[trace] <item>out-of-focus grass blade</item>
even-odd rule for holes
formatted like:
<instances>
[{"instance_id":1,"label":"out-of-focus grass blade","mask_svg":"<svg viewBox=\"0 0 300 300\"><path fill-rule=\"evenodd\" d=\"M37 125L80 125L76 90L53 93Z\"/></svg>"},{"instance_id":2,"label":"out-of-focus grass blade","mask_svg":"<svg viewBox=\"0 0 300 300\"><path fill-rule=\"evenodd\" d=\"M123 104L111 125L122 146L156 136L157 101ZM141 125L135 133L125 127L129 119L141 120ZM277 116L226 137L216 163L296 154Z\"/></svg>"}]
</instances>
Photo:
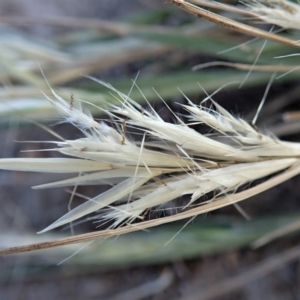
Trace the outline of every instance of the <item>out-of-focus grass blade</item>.
<instances>
[{"instance_id":1,"label":"out-of-focus grass blade","mask_svg":"<svg viewBox=\"0 0 300 300\"><path fill-rule=\"evenodd\" d=\"M193 24L193 34L189 33L192 27L190 24L186 29L180 28L175 32L157 32L153 31L133 33L133 35L144 39L158 42L164 44L171 45L184 50L189 50L198 53L206 53L210 55L216 55L216 57L235 61L248 62L252 63L255 59L257 54L263 45L264 41L260 40L249 42L241 37L232 38L227 33L220 30L223 34L221 34L211 29L209 30L202 29L198 24ZM274 42L268 41L260 57L260 62L271 62L275 56L286 55L293 53L295 53L295 49L283 44L279 44ZM291 36L296 39L300 36ZM228 51L225 50L235 48L234 50ZM289 34L284 36L291 37ZM237 47L240 43L241 47ZM242 44L247 43L247 46Z\"/></svg>"},{"instance_id":2,"label":"out-of-focus grass blade","mask_svg":"<svg viewBox=\"0 0 300 300\"><path fill-rule=\"evenodd\" d=\"M130 38L112 40L104 42L81 45L74 47L72 51L68 53L70 62L64 64L59 61L52 65L50 61L41 61L41 66L47 78L52 85L65 83L78 78L82 74L89 74L106 70L119 65L164 54L171 50L171 46L181 47L187 49L204 53L209 49L214 49L216 59L226 59L243 62L244 61L252 63L255 59L255 55L259 50L259 43L246 51L239 49L224 53L218 54L219 51L230 48L233 44L219 41L216 39L196 39L189 37L177 35L176 36L159 34L159 38L157 37L148 41L149 33L145 39ZM42 84L43 79L39 79L36 73L40 72L38 64L31 63L26 66L25 64L21 65L22 61L9 61L5 58L1 61L6 70L6 74L18 79L22 82L30 83L39 86ZM277 64L282 60L274 60L273 56L278 56L284 54L288 55L291 50L286 51L286 47L269 43L265 48L263 53L259 61L266 64ZM289 57L287 63L296 65L298 61L298 57Z\"/></svg>"},{"instance_id":3,"label":"out-of-focus grass blade","mask_svg":"<svg viewBox=\"0 0 300 300\"><path fill-rule=\"evenodd\" d=\"M181 231L183 224L175 224L152 229L149 233L141 231L125 235L116 239L95 242L81 251L72 258L66 264L80 267L81 271L83 266L89 269L94 267L100 270L117 269L145 265L150 265L170 262L178 260L190 259L205 255L210 255L236 249L248 245L258 238L272 231L299 219L299 214L276 216L254 220L250 222L242 221L237 222L227 217L210 217L209 219L198 221L188 225ZM50 266L55 265L62 260L75 253L81 247L77 245L71 245L40 252L33 252L26 254L29 263L23 267L30 274L31 268ZM33 243L41 241L41 236L29 235L16 236L15 234L9 233L3 235L0 242L1 248L6 248L18 244ZM9 264L1 268L0 279L4 280L8 275L7 271L10 267ZM53 238L58 238L58 235L53 235Z\"/></svg>"},{"instance_id":4,"label":"out-of-focus grass blade","mask_svg":"<svg viewBox=\"0 0 300 300\"><path fill-rule=\"evenodd\" d=\"M78 78L83 74L89 74L107 70L114 67L131 62L159 56L175 48L180 49L187 55L198 53L203 55L209 51L209 55L215 55L217 59L223 59L238 62L252 63L255 59L262 46L263 41L257 41L249 43L231 51L225 51L245 41L241 36L233 39L225 32L219 33L213 30L213 26L205 26L200 21L190 25L182 26L178 28L166 27L150 25L128 25L125 36L116 36L108 38L103 38L103 34L93 35L88 38L79 35L78 40L68 44L61 44L30 38L17 31L9 31L0 38L1 53L0 58L0 64L3 68L0 77L3 81L16 80L21 83L31 84L40 87L43 83L40 69L42 69L51 84L63 84ZM260 57L259 63L267 64L278 63L278 60L273 60L274 56L287 55L295 51L290 47L268 41ZM298 64L298 57L288 57L289 64ZM118 26L118 23L112 25Z\"/></svg>"},{"instance_id":5,"label":"out-of-focus grass blade","mask_svg":"<svg viewBox=\"0 0 300 300\"><path fill-rule=\"evenodd\" d=\"M161 101L157 93L166 100L182 95L178 88L188 96L204 93L197 83L201 84L207 92L212 92L224 85L233 82L226 88L235 88L239 85L244 73L233 70L212 70L214 71L180 72L175 72L170 75L150 77L141 77L136 81L143 94L135 87L131 92L130 97L141 104L145 102L144 95L149 102ZM53 118L57 118L57 113L47 101L40 89L22 87L22 88L15 87L11 89L0 89L0 123L11 122L20 122L20 117L30 120L36 120L43 121L48 120L52 122ZM57 89L61 96L70 101L72 95L77 99L92 103L99 107L104 108L110 103L116 103L116 99L111 95L108 89L96 82L90 82L78 88L59 88ZM258 84L263 84L269 81L270 75L262 73L253 73L246 82L244 86L250 86ZM132 82L127 78L122 80L115 80L110 82L113 86L124 94L128 94L132 86ZM87 104L87 107L92 113L101 114L101 110ZM282 79L289 80L297 75L292 73ZM45 92L51 97L46 87Z\"/></svg>"},{"instance_id":6,"label":"out-of-focus grass blade","mask_svg":"<svg viewBox=\"0 0 300 300\"><path fill-rule=\"evenodd\" d=\"M202 54L213 49L216 57L229 60L252 63L262 46L262 41L256 41L233 51L218 53L237 45L237 40L212 30L213 26L207 22L205 27L202 22L197 22L176 28L167 27L157 31L157 26L144 24L140 26L128 23L125 36L114 36L106 37L101 33L97 36L93 35L89 38L82 41L80 36L71 43L65 44L46 42L28 37L18 31L8 30L4 37L0 37L0 44L2 50L0 56L0 64L3 68L0 72L0 79L6 87L0 90L0 115L2 124L8 120L13 121L19 120L21 114L25 119L44 120L50 120L57 115L39 90L47 93L48 88L40 70L43 70L52 87L63 84L78 78L83 74L89 74L110 69L119 65L162 55L175 48L183 50L187 58L192 54L198 53ZM240 80L244 75L238 70L198 71L194 73L188 71L174 72L170 75L140 77L137 82L145 97L150 101L160 100L153 88L166 100L179 95L178 87L187 95L200 94L201 90L196 83L198 82L209 92L215 91L222 86L231 82ZM81 85L74 88L55 88L60 90L68 102L72 93L75 97L102 107L115 100L106 89L94 82L85 86ZM291 53L289 47L268 41L258 63L270 64L278 61L273 60L274 55L279 55ZM268 82L270 74L254 73L247 81L245 85L252 86ZM127 95L132 85L129 79L108 82ZM142 103L145 99L138 90L134 89L131 94L132 99ZM287 58L289 65L297 64L298 56ZM286 81L294 79L297 73L292 73L282 79ZM179 66L177 70L187 70L184 66ZM110 22L114 27L118 27L117 23ZM19 82L29 86L18 86ZM239 83L235 83L229 87L236 87ZM97 111L94 107L89 107L93 112ZM244 40L239 35L238 40ZM92 30L87 32L96 32ZM3 38L9 36L9 39Z\"/></svg>"},{"instance_id":7,"label":"out-of-focus grass blade","mask_svg":"<svg viewBox=\"0 0 300 300\"><path fill-rule=\"evenodd\" d=\"M153 42L147 42L132 38L127 38L123 39L119 39L105 42L106 43L101 43L79 46L75 49L72 52L74 60L72 64L70 64L48 70L44 70L47 78L51 84L63 84L79 77L83 74L91 74L91 73L104 71L113 67L139 60L145 59L152 56L166 54L166 52L170 50L170 47L157 44Z\"/></svg>"}]
</instances>

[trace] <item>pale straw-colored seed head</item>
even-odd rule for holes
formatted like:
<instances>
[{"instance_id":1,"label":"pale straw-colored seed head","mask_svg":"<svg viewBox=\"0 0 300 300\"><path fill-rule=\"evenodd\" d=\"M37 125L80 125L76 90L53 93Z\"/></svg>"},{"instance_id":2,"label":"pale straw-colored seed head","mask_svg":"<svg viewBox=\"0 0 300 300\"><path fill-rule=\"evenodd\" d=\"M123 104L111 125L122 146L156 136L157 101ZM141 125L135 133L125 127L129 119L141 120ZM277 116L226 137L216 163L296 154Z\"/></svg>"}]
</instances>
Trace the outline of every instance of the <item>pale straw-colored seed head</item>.
<instances>
[{"instance_id":1,"label":"pale straw-colored seed head","mask_svg":"<svg viewBox=\"0 0 300 300\"><path fill-rule=\"evenodd\" d=\"M112 228L142 218L144 212L152 208L163 206L170 201L184 195L189 195L190 199L188 206L203 196L213 192L215 196L205 202L216 201L222 196L228 197L228 205L231 204L230 196L242 185L292 167L297 164L300 153L300 145L295 143L287 143L262 133L242 119L235 117L215 102L211 102L215 109L196 105L188 100L188 104L183 106L190 114L190 121L206 124L214 131L207 136L196 131L178 117L176 125L166 122L150 107L144 109L127 96L106 85L113 90L121 104L105 111L115 125L96 121L89 112L83 111L81 104L73 100L69 103L53 92L54 99L47 98L65 119L81 130L83 137L73 140L57 140L54 150L70 157L68 158L0 159L0 169L28 171L68 173L76 173L80 174L67 179L34 187L37 188L50 188L66 186L99 185L111 182L112 187L105 192L89 200L73 209L42 231L47 231L79 219L93 213L98 212L100 221L113 220ZM129 136L131 128L137 128L141 134L141 138L138 142Z\"/></svg>"},{"instance_id":2,"label":"pale straw-colored seed head","mask_svg":"<svg viewBox=\"0 0 300 300\"><path fill-rule=\"evenodd\" d=\"M255 13L260 19L267 23L273 24L281 27L287 29L293 29L300 30L300 7L299 3L294 3L290 1L284 0L263 0L259 1L251 0L246 2L251 11Z\"/></svg>"}]
</instances>

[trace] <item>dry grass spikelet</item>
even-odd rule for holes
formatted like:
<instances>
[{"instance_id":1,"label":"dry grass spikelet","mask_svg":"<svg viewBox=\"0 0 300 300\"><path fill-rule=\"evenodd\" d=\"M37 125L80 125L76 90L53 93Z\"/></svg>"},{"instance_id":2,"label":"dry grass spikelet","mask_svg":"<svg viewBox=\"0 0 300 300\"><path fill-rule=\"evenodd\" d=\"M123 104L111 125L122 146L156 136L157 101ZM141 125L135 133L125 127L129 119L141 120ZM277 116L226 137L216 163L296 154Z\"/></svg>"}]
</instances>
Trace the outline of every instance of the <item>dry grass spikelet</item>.
<instances>
[{"instance_id":1,"label":"dry grass spikelet","mask_svg":"<svg viewBox=\"0 0 300 300\"><path fill-rule=\"evenodd\" d=\"M110 189L74 208L41 232L45 232L71 222L95 212L99 212L99 219L104 221L113 219L113 223L106 233L112 235L134 230L134 219L143 219L144 212L152 208L157 207L184 195L190 195L190 203L178 212L179 218L189 217L237 202L251 196L252 190L247 197L245 191L235 194L239 187L255 180L286 170L285 172L270 180L260 190L256 187L254 194L271 187L299 173L300 144L281 141L274 137L260 132L255 127L240 118L236 118L218 104L212 101L213 108L194 104L187 98L188 104L183 106L188 113L191 123L204 123L212 129L212 133L205 135L196 131L178 117L176 125L166 122L149 106L147 110L109 85L104 84L113 91L120 102L120 106L113 106L104 112L113 120L114 126L94 120L91 114L83 110L79 102L70 104L52 91L54 98L49 100L66 120L78 128L82 133L83 137L73 140L61 140L53 142L56 146L52 150L65 154L67 158L22 158L0 159L0 169L27 171L67 173L77 173L81 175L71 178L34 187L35 189L59 187L102 184L112 180L113 185ZM147 221L139 223L135 229L152 226L178 219L176 215L155 222ZM142 134L141 142L132 139L128 133L133 128L137 128ZM189 205L204 195L215 195L206 201L198 203L196 208L189 210ZM78 242L88 239L95 239L95 234L91 236L72 240ZM126 123L127 132L123 130Z\"/></svg>"},{"instance_id":2,"label":"dry grass spikelet","mask_svg":"<svg viewBox=\"0 0 300 300\"><path fill-rule=\"evenodd\" d=\"M299 3L294 3L290 1L284 0L263 0L261 1L248 1L247 3L251 11L255 13L262 20L267 23L273 24L281 27L287 29L293 29L300 30L300 7Z\"/></svg>"}]
</instances>

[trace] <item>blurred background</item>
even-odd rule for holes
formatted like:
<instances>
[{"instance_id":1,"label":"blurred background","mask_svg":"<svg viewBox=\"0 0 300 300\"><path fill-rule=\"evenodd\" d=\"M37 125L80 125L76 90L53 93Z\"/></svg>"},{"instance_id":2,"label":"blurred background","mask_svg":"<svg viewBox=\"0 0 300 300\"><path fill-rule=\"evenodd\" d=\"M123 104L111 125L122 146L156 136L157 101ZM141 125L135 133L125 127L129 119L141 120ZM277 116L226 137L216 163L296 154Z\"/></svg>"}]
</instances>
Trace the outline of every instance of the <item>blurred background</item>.
<instances>
[{"instance_id":1,"label":"blurred background","mask_svg":"<svg viewBox=\"0 0 300 300\"><path fill-rule=\"evenodd\" d=\"M80 133L69 124L64 124L48 102L44 94L51 95L45 77L58 93L68 101L73 97L104 107L115 101L106 88L83 75L91 75L112 85L144 106L146 98L166 121L173 122L175 118L158 96L162 97L174 112L183 112L179 104L186 103L182 92L197 104L207 95L226 85L214 98L221 106L251 122L273 72L249 72L221 66L192 70L195 65L218 61L251 64L258 58L257 64L297 66L300 61L297 57L273 59L278 56L292 54L296 51L288 46L270 42L266 43L259 57L264 41L254 39L249 43L250 37L220 28L203 20L199 20L161 1L133 0L91 0L87 2L75 0L0 0L0 157L49 157L57 154L47 151L29 151L50 148L46 141L53 140L54 136L31 121L44 124L65 138L77 138ZM199 216L185 227L187 220L87 245L73 245L45 251L0 257L0 299L12 299L193 299L300 299L299 237L300 193L298 188L300 181L297 177L288 182L241 203L241 207L249 217L248 221L233 207L228 207L204 216ZM32 190L31 186L62 179L63 175L0 171L0 247L4 248L49 240L72 235L68 227L37 236L36 231L41 230L68 211L70 192L64 189ZM299 118L299 75L296 70L274 80L257 124L284 139L299 142L300 123ZM95 223L89 221L74 228L76 234L97 230ZM91 197L102 190L97 187L79 187L78 193ZM181 203L179 198L167 207L163 214L174 214ZM99 119L103 118L99 109L87 104L87 108ZM299 33L284 31L285 36L299 41ZM73 207L83 202L79 197L73 200ZM226 13L229 18L240 19L237 15ZM268 30L270 26L261 24L260 28ZM135 79L140 90L132 86Z\"/></svg>"}]
</instances>

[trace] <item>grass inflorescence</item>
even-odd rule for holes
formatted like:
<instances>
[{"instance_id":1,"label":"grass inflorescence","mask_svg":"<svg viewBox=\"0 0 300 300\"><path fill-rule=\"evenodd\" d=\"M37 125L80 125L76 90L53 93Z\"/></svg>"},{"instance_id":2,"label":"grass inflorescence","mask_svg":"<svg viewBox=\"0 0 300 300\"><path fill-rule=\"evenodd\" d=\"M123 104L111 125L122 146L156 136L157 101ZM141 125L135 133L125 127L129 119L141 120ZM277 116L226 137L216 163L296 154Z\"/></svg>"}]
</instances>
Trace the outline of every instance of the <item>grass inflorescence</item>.
<instances>
[{"instance_id":1,"label":"grass inflorescence","mask_svg":"<svg viewBox=\"0 0 300 300\"><path fill-rule=\"evenodd\" d=\"M104 113L110 120L97 121L86 108L87 104L72 97L71 101L66 101L53 89L45 96L51 104L63 117L63 121L74 125L83 135L78 139L68 140L56 135L57 140L51 141L49 150L64 155L58 158L22 158L0 159L0 169L26 171L76 174L67 179L35 186L35 189L111 184L111 188L74 208L44 229L40 233L86 218L92 214L98 214L96 219L100 224L109 223L107 230L72 237L49 244L48 243L12 251L25 251L117 235L191 217L239 202L274 186L300 173L300 143L283 142L270 133L261 131L254 123L233 115L209 97L196 106L186 95L186 104L181 106L186 112L187 122L183 121L183 116L172 113L176 123L165 122L149 103L146 108L129 96L122 93L111 85L99 82L113 93L111 104L101 107L92 103L92 110ZM272 1L267 3L261 2L249 2L246 8L236 10L222 5L213 8L223 8L232 12L243 13L269 23L289 29L297 29L299 6L285 1ZM234 21L181 0L168 1L188 12L240 32L297 48L298 44L288 37ZM183 46L186 41L197 38L198 31L194 32L187 26L174 35L174 30L157 31L146 27L127 26L121 37L132 34L145 40L154 41L152 53L167 53L173 47ZM154 220L145 220L145 216L152 210L163 210L168 203L181 197L189 198L177 210L177 214ZM267 70L284 72L295 66L285 66L269 68L270 58L264 58L262 48L265 52L274 50L274 44L254 47L254 53L258 52L264 64L250 67L249 70ZM209 133L203 134L192 128L196 124L203 124L209 128ZM52 78L49 70L50 84L55 83L61 70L52 70ZM69 75L59 81L63 83L77 76L76 69ZM249 189L249 184L258 179L266 178L263 182ZM185 43L194 51L200 47L197 43ZM239 57L249 64L249 59L243 53ZM140 139L133 138L132 131L139 133ZM224 52L220 54L225 59L233 58ZM33 77L36 86L44 85ZM219 65L229 65L234 63L220 62ZM141 57L147 56L149 52L142 52ZM70 61L64 57L64 61L67 65ZM247 68L248 64L240 64L243 68ZM143 41L138 47L146 46ZM95 66L88 60L88 66ZM279 51L283 50L275 47Z\"/></svg>"},{"instance_id":2,"label":"grass inflorescence","mask_svg":"<svg viewBox=\"0 0 300 300\"><path fill-rule=\"evenodd\" d=\"M186 123L178 116L174 115L176 119L175 124L164 121L149 104L147 110L111 86L106 84L115 94L116 99L121 102L118 106L114 105L103 111L111 118L110 122L96 121L90 113L82 107L81 103L73 99L69 103L52 91L54 98L47 97L65 120L78 128L82 132L82 137L74 140L60 140L51 142L54 146L48 151L56 151L66 156L61 158L30 158L0 159L0 169L42 172L72 173L77 172L79 176L33 187L37 189L87 185L100 185L112 181L112 188L76 207L40 232L45 232L87 216L92 213L97 212L102 223L108 221L112 224L107 229L111 234L114 230L119 234L117 227L127 228L132 231L132 221L143 220L146 211L156 209L181 196L189 195L189 202L178 209L178 215L194 216L202 212L206 212L217 208L214 204L223 206L230 205L242 199L234 197L239 188L258 179L286 170L285 174L293 176L299 171L300 144L282 141L273 136L260 132L256 126L234 116L212 100L205 99L200 105L195 105L187 98L188 104L183 106L190 121ZM189 123L204 124L212 129L208 134L201 134L190 127ZM138 140L133 139L130 134L133 128L137 129L142 138ZM170 222L172 218L177 219L176 215L161 219L159 223ZM200 210L188 209L196 203ZM196 201L206 195L206 201ZM142 221L136 228L143 228ZM205 104L211 100L211 107ZM281 180L285 180L284 174Z\"/></svg>"}]
</instances>

